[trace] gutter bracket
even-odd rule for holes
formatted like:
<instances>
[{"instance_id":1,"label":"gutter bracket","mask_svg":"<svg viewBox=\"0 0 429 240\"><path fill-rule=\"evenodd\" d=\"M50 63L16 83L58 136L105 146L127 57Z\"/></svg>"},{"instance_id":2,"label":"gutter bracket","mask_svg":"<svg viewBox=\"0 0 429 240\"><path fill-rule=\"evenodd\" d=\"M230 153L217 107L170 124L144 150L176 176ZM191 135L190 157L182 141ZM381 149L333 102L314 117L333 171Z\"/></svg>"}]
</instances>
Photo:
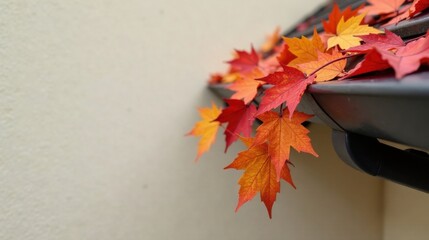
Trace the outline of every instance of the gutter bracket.
<instances>
[{"instance_id":1,"label":"gutter bracket","mask_svg":"<svg viewBox=\"0 0 429 240\"><path fill-rule=\"evenodd\" d=\"M429 193L429 154L415 149L401 150L380 142L375 138L365 136L348 132L333 130L332 140L335 150L342 160L349 165L354 168L374 176L378 176L409 187L425 192Z\"/></svg>"}]
</instances>

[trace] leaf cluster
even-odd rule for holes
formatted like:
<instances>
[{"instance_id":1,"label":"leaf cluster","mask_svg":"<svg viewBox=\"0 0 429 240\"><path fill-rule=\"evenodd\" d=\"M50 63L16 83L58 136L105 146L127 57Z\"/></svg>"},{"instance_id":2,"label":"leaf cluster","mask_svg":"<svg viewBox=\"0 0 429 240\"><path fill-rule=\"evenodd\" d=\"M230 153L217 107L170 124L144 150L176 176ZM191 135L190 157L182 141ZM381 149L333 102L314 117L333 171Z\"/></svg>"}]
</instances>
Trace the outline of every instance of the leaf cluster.
<instances>
[{"instance_id":1,"label":"leaf cluster","mask_svg":"<svg viewBox=\"0 0 429 240\"><path fill-rule=\"evenodd\" d=\"M367 5L352 10L351 6L341 11L335 4L327 20L323 22L324 32L318 33L315 29L312 36L298 38L280 37L278 27L258 51L252 46L250 51L236 50L232 60L228 61L229 69L226 73L213 73L209 84L229 84L225 87L234 92L230 99L224 99L227 107L220 109L213 104L211 108L199 108L201 119L189 134L201 138L198 146L197 159L211 147L220 126L224 128L226 146L225 151L239 139L247 146L247 150L241 152L231 164L225 168L245 171L239 181L240 188L237 210L259 192L271 219L273 205L280 190L280 179L284 180L294 187L289 166L292 162L290 155L291 148L317 157L308 135L309 130L301 124L313 116L295 111L306 89L309 85L327 81L346 79L371 72L393 69L398 80L405 76L418 70L421 64L429 64L429 34L406 42L394 33L374 26L387 26L417 16L429 7L429 0L368 0ZM256 134L252 137L252 127L257 119L263 123L256 129ZM358 61L349 61L353 59L362 59Z\"/></svg>"}]
</instances>

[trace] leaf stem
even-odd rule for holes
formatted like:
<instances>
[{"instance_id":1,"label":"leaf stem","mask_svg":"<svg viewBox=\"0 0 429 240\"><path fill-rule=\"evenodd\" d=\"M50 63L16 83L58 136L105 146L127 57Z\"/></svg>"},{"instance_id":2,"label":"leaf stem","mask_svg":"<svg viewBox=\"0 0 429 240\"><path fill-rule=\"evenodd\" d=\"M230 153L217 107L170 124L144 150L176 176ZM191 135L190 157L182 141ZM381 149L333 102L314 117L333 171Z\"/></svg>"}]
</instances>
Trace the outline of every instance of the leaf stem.
<instances>
[{"instance_id":1,"label":"leaf stem","mask_svg":"<svg viewBox=\"0 0 429 240\"><path fill-rule=\"evenodd\" d=\"M364 53L356 53L358 54L348 55L344 56L340 58L338 58L329 62L328 62L325 64L321 66L309 74L308 75L307 77L311 76L315 74L319 71L328 66L336 62L353 57L361 55L364 55Z\"/></svg>"},{"instance_id":2,"label":"leaf stem","mask_svg":"<svg viewBox=\"0 0 429 240\"><path fill-rule=\"evenodd\" d=\"M234 135L241 139L241 138L245 138L243 136L237 133L233 132L232 131L228 129L224 126L222 124L218 125L226 131L233 135Z\"/></svg>"},{"instance_id":3,"label":"leaf stem","mask_svg":"<svg viewBox=\"0 0 429 240\"><path fill-rule=\"evenodd\" d=\"M285 107L285 103L283 102L280 106L280 110L279 108L280 113L280 117L284 116L283 115L283 112Z\"/></svg>"}]
</instances>

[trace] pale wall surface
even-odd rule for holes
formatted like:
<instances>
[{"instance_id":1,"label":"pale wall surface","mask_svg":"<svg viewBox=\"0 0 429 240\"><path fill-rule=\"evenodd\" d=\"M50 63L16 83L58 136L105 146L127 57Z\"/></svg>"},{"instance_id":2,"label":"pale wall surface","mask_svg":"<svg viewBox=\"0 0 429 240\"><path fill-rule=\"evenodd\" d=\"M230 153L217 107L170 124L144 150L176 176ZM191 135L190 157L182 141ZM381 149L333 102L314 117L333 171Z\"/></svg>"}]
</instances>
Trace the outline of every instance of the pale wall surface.
<instances>
[{"instance_id":1,"label":"pale wall surface","mask_svg":"<svg viewBox=\"0 0 429 240\"><path fill-rule=\"evenodd\" d=\"M425 240L429 238L429 197L427 193L420 192L415 190L392 183L386 182L384 186L384 217L383 232L384 240L403 240L407 239L418 240Z\"/></svg>"},{"instance_id":2,"label":"pale wall surface","mask_svg":"<svg viewBox=\"0 0 429 240\"><path fill-rule=\"evenodd\" d=\"M330 145L329 130L316 126L312 126L315 148L322 157L318 158L294 156L296 167L293 171L298 190L293 190L285 184L274 208L274 219L270 221L262 204L256 199L242 208L238 214L233 212L236 202L238 173L222 170L240 148L235 146L227 156L222 153L224 145L220 142L197 164L193 164L196 148L196 140L183 137L197 119L196 106L207 105L214 96L207 91L205 81L209 73L224 68L222 61L228 59L232 48L248 48L251 42L260 44L264 36L280 23L284 27L291 25L322 1L290 1L280 0L258 1L147 0L121 1L82 0L68 1L35 1L1 0L0 8L0 239L24 240L75 239L133 240L142 239L248 239L381 239L381 182L349 169L337 159Z\"/></svg>"}]
</instances>

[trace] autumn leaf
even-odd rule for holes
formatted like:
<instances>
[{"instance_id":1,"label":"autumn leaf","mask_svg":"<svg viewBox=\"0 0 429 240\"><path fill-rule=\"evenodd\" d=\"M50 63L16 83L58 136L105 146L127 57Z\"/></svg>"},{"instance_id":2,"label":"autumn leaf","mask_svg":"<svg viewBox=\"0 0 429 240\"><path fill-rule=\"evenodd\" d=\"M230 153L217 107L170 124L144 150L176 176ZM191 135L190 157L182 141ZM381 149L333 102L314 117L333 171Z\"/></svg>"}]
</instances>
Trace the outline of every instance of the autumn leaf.
<instances>
[{"instance_id":1,"label":"autumn leaf","mask_svg":"<svg viewBox=\"0 0 429 240\"><path fill-rule=\"evenodd\" d=\"M371 72L384 70L390 68L390 66L387 61L383 59L381 54L380 53L381 50L375 49L377 48L373 48L368 52L363 60L357 64L354 68L350 70L344 78L348 78L367 73Z\"/></svg>"},{"instance_id":2,"label":"autumn leaf","mask_svg":"<svg viewBox=\"0 0 429 240\"><path fill-rule=\"evenodd\" d=\"M299 152L304 152L309 153L315 156L319 156L313 149L310 138L308 136L309 130L302 126L302 123L313 116L304 113L296 112L291 119L288 117L289 113L286 108L281 115L273 111L267 112L259 116L258 119L262 121L262 125L258 127L253 145L256 146L268 142L268 153L274 166L277 178L279 181L281 172L286 163L290 158L290 148L292 147Z\"/></svg>"},{"instance_id":3,"label":"autumn leaf","mask_svg":"<svg viewBox=\"0 0 429 240\"><path fill-rule=\"evenodd\" d=\"M311 40L303 36L300 38L290 38L284 37L284 40L288 47L287 50L297 58L291 60L288 64L288 66L295 67L299 64L317 60L318 57L317 52L324 52L326 48L325 45L315 29L313 36Z\"/></svg>"},{"instance_id":4,"label":"autumn leaf","mask_svg":"<svg viewBox=\"0 0 429 240\"><path fill-rule=\"evenodd\" d=\"M411 18L420 13L428 8L429 8L429 0L414 0L410 7L401 14L400 14L392 19L387 23L384 25L382 26L387 26L389 25L396 24L401 21Z\"/></svg>"},{"instance_id":5,"label":"autumn leaf","mask_svg":"<svg viewBox=\"0 0 429 240\"><path fill-rule=\"evenodd\" d=\"M229 89L235 92L231 97L231 99L235 99L239 100L243 99L244 103L247 104L251 102L255 97L257 95L258 89L260 86L264 84L264 82L259 80L254 80L262 77L265 75L257 68L249 74L244 76L243 76L233 83L226 88Z\"/></svg>"},{"instance_id":6,"label":"autumn leaf","mask_svg":"<svg viewBox=\"0 0 429 240\"><path fill-rule=\"evenodd\" d=\"M400 79L406 75L416 71L422 63L429 63L429 43L428 32L427 36L414 41L410 42L404 47L399 47L396 52L386 51L375 47L371 52L367 54L364 60L348 73L348 77L354 76L361 74L378 70L382 70L391 67L395 70L395 78Z\"/></svg>"},{"instance_id":7,"label":"autumn leaf","mask_svg":"<svg viewBox=\"0 0 429 240\"><path fill-rule=\"evenodd\" d=\"M283 44L282 47L282 48L278 56L277 55L277 60L280 65L287 66L290 62L296 58L296 56L292 53L289 51L289 47L287 44Z\"/></svg>"},{"instance_id":8,"label":"autumn leaf","mask_svg":"<svg viewBox=\"0 0 429 240\"><path fill-rule=\"evenodd\" d=\"M372 51L375 46L379 49L384 50L390 50L405 46L405 44L403 40L398 36L390 31L386 29L384 34L372 34L361 36L359 37L365 42L362 45L354 47L347 49L347 52L360 52L360 53Z\"/></svg>"},{"instance_id":9,"label":"autumn leaf","mask_svg":"<svg viewBox=\"0 0 429 240\"><path fill-rule=\"evenodd\" d=\"M224 75L222 81L222 83L230 83L234 82L238 79L239 79L241 75L240 74L236 72L231 72L230 70L230 72Z\"/></svg>"},{"instance_id":10,"label":"autumn leaf","mask_svg":"<svg viewBox=\"0 0 429 240\"><path fill-rule=\"evenodd\" d=\"M280 37L280 27L276 27L276 28L272 34L268 36L267 36L266 40L261 47L261 51L265 53L268 52L269 52L276 46L279 41Z\"/></svg>"},{"instance_id":11,"label":"autumn leaf","mask_svg":"<svg viewBox=\"0 0 429 240\"><path fill-rule=\"evenodd\" d=\"M223 74L219 73L213 73L212 75L211 73L209 80L209 84L217 84L221 83L223 78Z\"/></svg>"},{"instance_id":12,"label":"autumn leaf","mask_svg":"<svg viewBox=\"0 0 429 240\"><path fill-rule=\"evenodd\" d=\"M227 62L231 65L232 71L233 72L247 73L251 72L256 68L258 67L259 61L260 60L258 55L252 45L251 50L251 52L249 53L245 51L236 50L236 54L237 56L236 58L232 60Z\"/></svg>"},{"instance_id":13,"label":"autumn leaf","mask_svg":"<svg viewBox=\"0 0 429 240\"><path fill-rule=\"evenodd\" d=\"M401 6L406 0L368 0L367 2L371 4L371 5L366 6L359 11L360 13L364 13L368 15L378 15L387 14L395 12L398 12Z\"/></svg>"},{"instance_id":14,"label":"autumn leaf","mask_svg":"<svg viewBox=\"0 0 429 240\"><path fill-rule=\"evenodd\" d=\"M228 104L227 108L223 109L222 113L215 119L221 123L228 123L224 133L226 137L226 144L225 153L230 145L239 138L240 135L247 137L251 136L252 126L255 119L256 108L253 104L247 105L241 100L231 99L225 99L224 101Z\"/></svg>"},{"instance_id":15,"label":"autumn leaf","mask_svg":"<svg viewBox=\"0 0 429 240\"><path fill-rule=\"evenodd\" d=\"M298 69L286 66L283 66L283 71L273 73L259 80L264 81L269 84L271 84L274 86L264 91L265 95L263 96L257 112L257 116L279 106L286 101L288 110L290 119L300 101L302 96L308 85L314 82L314 76L307 77L300 71Z\"/></svg>"},{"instance_id":16,"label":"autumn leaf","mask_svg":"<svg viewBox=\"0 0 429 240\"><path fill-rule=\"evenodd\" d=\"M328 39L328 48L338 45L342 49L346 49L360 45L361 38L357 37L363 35L367 35L371 33L382 33L382 31L367 25L360 25L365 15L364 14L353 17L346 21L344 21L344 18L341 18L337 26L337 32L336 36L333 36Z\"/></svg>"},{"instance_id":17,"label":"autumn leaf","mask_svg":"<svg viewBox=\"0 0 429 240\"><path fill-rule=\"evenodd\" d=\"M299 67L302 71L308 75L312 73L318 69L321 70L317 71L315 81L318 82L328 81L333 79L339 75L342 74L347 62L346 59L335 61L338 59L343 58L343 54L334 48L331 53L327 53L319 52L318 55L318 60L306 63L300 64ZM328 63L332 63L328 65Z\"/></svg>"},{"instance_id":18,"label":"autumn leaf","mask_svg":"<svg viewBox=\"0 0 429 240\"><path fill-rule=\"evenodd\" d=\"M337 26L339 22L342 18L346 21L350 18L357 15L361 7L359 7L354 10L353 11L349 5L344 11L340 10L339 6L335 3L327 21L322 21L325 32L329 34L336 34L337 32Z\"/></svg>"},{"instance_id":19,"label":"autumn leaf","mask_svg":"<svg viewBox=\"0 0 429 240\"><path fill-rule=\"evenodd\" d=\"M245 170L239 181L240 186L238 203L236 209L237 212L241 206L252 199L259 191L260 193L261 201L263 201L267 209L270 218L272 218L272 208L275 201L277 193L280 192L280 182L278 181L274 166L271 161L270 155L268 153L268 145L265 143L254 147L250 147L252 139L248 139L247 142L249 149L239 153L237 158L228 166L225 169L233 168L239 170ZM288 166L286 164L282 169L280 177L295 188Z\"/></svg>"},{"instance_id":20,"label":"autumn leaf","mask_svg":"<svg viewBox=\"0 0 429 240\"><path fill-rule=\"evenodd\" d=\"M392 67L395 71L396 78L399 79L406 75L416 71L420 67L421 63L427 63L429 60L429 31L426 37L410 42L404 47L398 48L396 53L385 51L380 52L382 56Z\"/></svg>"},{"instance_id":21,"label":"autumn leaf","mask_svg":"<svg viewBox=\"0 0 429 240\"><path fill-rule=\"evenodd\" d=\"M220 125L219 121L214 121L221 113L221 109L217 107L213 102L211 108L202 108L198 109L200 115L202 120L196 123L194 127L187 135L197 136L201 138L198 144L198 148L197 155L195 160L197 161L201 156L201 155L209 150L211 146L215 141L217 132Z\"/></svg>"},{"instance_id":22,"label":"autumn leaf","mask_svg":"<svg viewBox=\"0 0 429 240\"><path fill-rule=\"evenodd\" d=\"M263 74L263 76L265 76L269 74L279 70L281 67L278 61L277 54L273 54L268 57L264 59L261 60L259 64L259 69ZM279 50L274 50L277 51Z\"/></svg>"}]
</instances>

